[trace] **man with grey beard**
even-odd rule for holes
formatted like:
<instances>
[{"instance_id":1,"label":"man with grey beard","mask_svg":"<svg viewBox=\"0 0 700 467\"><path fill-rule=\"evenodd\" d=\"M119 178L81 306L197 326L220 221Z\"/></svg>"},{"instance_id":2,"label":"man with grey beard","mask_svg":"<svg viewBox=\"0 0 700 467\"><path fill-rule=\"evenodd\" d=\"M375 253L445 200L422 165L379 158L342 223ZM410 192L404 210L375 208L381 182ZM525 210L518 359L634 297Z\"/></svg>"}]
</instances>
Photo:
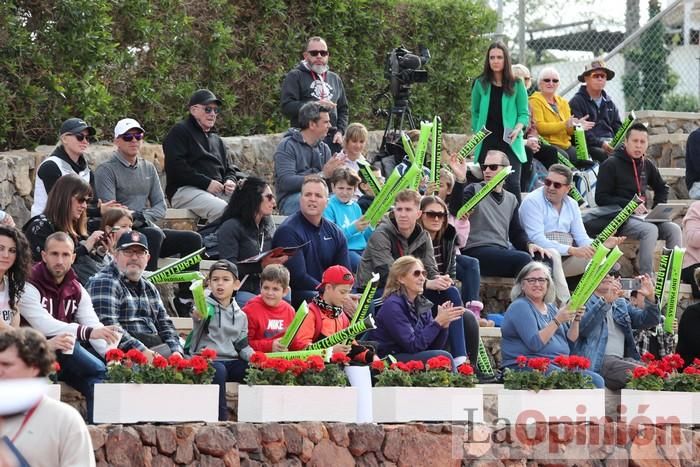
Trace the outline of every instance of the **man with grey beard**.
<instances>
[{"instance_id":1,"label":"man with grey beard","mask_svg":"<svg viewBox=\"0 0 700 467\"><path fill-rule=\"evenodd\" d=\"M302 61L286 75L281 88L281 105L283 114L290 119L290 127L299 128L298 112L306 102L317 101L324 107L330 109L331 129L324 140L331 150L331 155L340 152L344 134L348 124L348 105L342 80L337 74L329 70L328 64L329 58L329 52L325 40L320 37L314 36L307 41Z\"/></svg>"},{"instance_id":2,"label":"man with grey beard","mask_svg":"<svg viewBox=\"0 0 700 467\"><path fill-rule=\"evenodd\" d=\"M123 233L117 242L114 262L92 277L87 284L87 289L92 299L94 309L103 325L120 325L124 334L119 346L123 350L134 348L142 351L151 361L157 352L164 356L184 353L177 332L164 307L158 291L155 286L142 277L149 258L148 243L145 235L136 231Z\"/></svg>"}]
</instances>

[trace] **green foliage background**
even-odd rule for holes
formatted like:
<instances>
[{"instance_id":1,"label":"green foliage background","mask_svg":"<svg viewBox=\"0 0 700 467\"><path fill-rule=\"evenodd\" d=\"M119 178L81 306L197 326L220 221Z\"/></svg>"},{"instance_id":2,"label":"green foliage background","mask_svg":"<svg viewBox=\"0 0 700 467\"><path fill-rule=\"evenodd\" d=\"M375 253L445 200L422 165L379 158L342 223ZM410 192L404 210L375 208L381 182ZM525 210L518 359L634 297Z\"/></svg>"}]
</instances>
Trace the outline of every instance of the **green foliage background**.
<instances>
[{"instance_id":1,"label":"green foliage background","mask_svg":"<svg viewBox=\"0 0 700 467\"><path fill-rule=\"evenodd\" d=\"M115 121L128 115L137 119L146 127L149 140L159 141L175 121L185 114L185 105L190 94L199 87L210 87L227 105L217 124L221 135L242 135L282 131L288 126L279 109L279 87L285 73L299 62L306 38L311 35L325 36L331 51L331 67L343 77L351 108L351 121L362 121L374 128L382 128L382 119L372 116L372 97L386 86L382 67L386 52L401 44L413 50L423 43L432 53L429 82L413 86L412 107L415 115L441 114L445 131L465 131L468 127L468 79L479 75L488 41L484 35L495 28L495 15L484 0L242 0L238 1L114 0L6 0L0 4L0 149L55 143L60 122L71 116L82 116L108 139Z\"/></svg>"}]
</instances>

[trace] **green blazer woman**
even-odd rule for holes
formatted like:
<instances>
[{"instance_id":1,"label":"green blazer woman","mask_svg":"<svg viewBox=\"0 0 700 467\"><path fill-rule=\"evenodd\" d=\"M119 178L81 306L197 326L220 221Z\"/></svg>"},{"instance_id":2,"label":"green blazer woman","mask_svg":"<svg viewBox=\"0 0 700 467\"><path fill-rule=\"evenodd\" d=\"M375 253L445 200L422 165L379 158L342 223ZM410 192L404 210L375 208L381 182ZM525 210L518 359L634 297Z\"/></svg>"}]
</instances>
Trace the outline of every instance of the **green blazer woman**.
<instances>
[{"instance_id":1,"label":"green blazer woman","mask_svg":"<svg viewBox=\"0 0 700 467\"><path fill-rule=\"evenodd\" d=\"M511 145L512 150L521 163L525 163L527 159L524 146L523 131L528 126L529 120L528 97L523 80L516 78L513 93L509 95L504 91L502 99L502 111L503 127L513 129L519 124L521 130ZM489 108L490 93L492 85L488 82L484 83L480 77L473 84L471 99L472 129L475 133L486 124ZM479 160L482 143L476 148L474 153ZM497 136L502 138L502 134Z\"/></svg>"}]
</instances>

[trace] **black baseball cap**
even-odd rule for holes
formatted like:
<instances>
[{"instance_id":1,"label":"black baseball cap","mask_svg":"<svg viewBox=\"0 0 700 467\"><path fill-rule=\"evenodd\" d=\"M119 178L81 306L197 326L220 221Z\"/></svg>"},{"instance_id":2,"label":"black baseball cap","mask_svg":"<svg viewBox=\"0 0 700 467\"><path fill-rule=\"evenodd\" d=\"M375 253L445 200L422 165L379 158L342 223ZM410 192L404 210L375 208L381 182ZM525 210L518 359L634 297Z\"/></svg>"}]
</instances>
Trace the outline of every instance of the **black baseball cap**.
<instances>
[{"instance_id":1,"label":"black baseball cap","mask_svg":"<svg viewBox=\"0 0 700 467\"><path fill-rule=\"evenodd\" d=\"M220 270L227 271L231 273L238 279L239 276L237 266L233 262L223 259L225 260L219 260L214 263L209 269L209 277L215 270Z\"/></svg>"},{"instance_id":2,"label":"black baseball cap","mask_svg":"<svg viewBox=\"0 0 700 467\"><path fill-rule=\"evenodd\" d=\"M140 246L148 252L148 242L146 236L140 232L133 230L129 232L126 232L120 236L117 242L116 249L119 250L123 250L132 246Z\"/></svg>"},{"instance_id":3,"label":"black baseball cap","mask_svg":"<svg viewBox=\"0 0 700 467\"><path fill-rule=\"evenodd\" d=\"M69 118L63 122L60 128L59 132L59 136L67 133L74 134L78 134L87 129L90 136L94 136L96 134L96 130L92 127L88 125L85 121L79 118Z\"/></svg>"},{"instance_id":4,"label":"black baseball cap","mask_svg":"<svg viewBox=\"0 0 700 467\"><path fill-rule=\"evenodd\" d=\"M204 105L209 103L214 102L220 106L222 105L222 101L216 97L214 93L207 89L199 89L192 95L189 101L188 107L195 105Z\"/></svg>"}]
</instances>

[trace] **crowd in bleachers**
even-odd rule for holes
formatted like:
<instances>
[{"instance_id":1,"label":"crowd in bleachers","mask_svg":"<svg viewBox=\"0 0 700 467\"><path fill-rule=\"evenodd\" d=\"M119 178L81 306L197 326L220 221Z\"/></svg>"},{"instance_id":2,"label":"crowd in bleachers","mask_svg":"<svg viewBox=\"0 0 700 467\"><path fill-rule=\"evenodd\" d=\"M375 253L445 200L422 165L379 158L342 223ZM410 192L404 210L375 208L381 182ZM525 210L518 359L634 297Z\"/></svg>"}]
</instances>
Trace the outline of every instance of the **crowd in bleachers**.
<instances>
[{"instance_id":1,"label":"crowd in bleachers","mask_svg":"<svg viewBox=\"0 0 700 467\"><path fill-rule=\"evenodd\" d=\"M92 416L92 385L106 378L105 353L110 348L143 350L147 357L194 354L210 347L218 352L215 381L221 387L220 418L226 420L225 381L242 381L252 353L298 350L347 327L361 291L378 274L378 290L371 309L377 328L349 343L333 347L362 365L391 356L400 361L449 356L455 365L472 364L483 382L490 379L477 364L480 327L495 325L479 300L481 277L515 277L511 303L503 318L503 367L517 369L516 357L552 357L574 353L590 357L593 384L619 390L640 359L639 346L663 354L672 351L659 326L663 317L653 286L654 252L659 238L670 248L686 244L683 279L695 285L694 270L700 265L699 204L692 204L681 226L670 221L644 221L648 209L667 201L668 187L647 154L648 132L642 122L632 123L619 146L610 144L623 122L604 86L616 74L601 61L592 61L578 78L583 84L570 102L558 95L559 75L554 67L543 68L529 97L532 80L526 67L511 64L507 47L496 41L485 53L483 71L472 83L471 121L474 132L487 128L491 133L475 148L474 163L445 152L438 185L429 183L430 168L420 167L421 187L398 192L390 209L374 227L364 215L376 195L367 173L381 185L386 175L367 156L368 130L360 123L351 123L341 77L328 70L328 47L316 36L307 42L303 61L284 80L281 103L293 126L274 151L274 183L238 169L213 126L224 104L211 90L197 90L188 102L189 113L164 138L166 186L163 191L154 165L139 156L147 130L136 119L124 118L115 123L113 157L91 171L84 156L95 130L78 117L64 121L55 151L38 167L31 220L20 230L4 212L0 223L0 330L29 325L45 335L61 366L59 378L79 390L88 401L88 421ZM629 294L614 273L605 279L582 309L569 309L570 294L595 251L591 245L596 234L636 195L643 201L632 217L604 242L611 249L627 238L639 239L639 286ZM177 315L192 318L195 325L186 346L178 336L157 288L146 279L162 258L183 257L202 248L216 261L208 270L207 311L195 308L188 282L180 285L174 302ZM189 209L207 223L200 233L160 228L167 206ZM594 223L584 222L581 204L568 195L582 172L597 176L596 207L588 207ZM700 308L689 307L678 326L678 348L688 363L700 355L693 338ZM507 166L513 172L465 216L457 217L461 207ZM301 302L308 302L309 312L295 339L286 347L279 342ZM694 135L689 141L688 157L699 154L700 148ZM276 210L287 217L277 227L271 217ZM278 247L289 249L283 254L266 254ZM396 161L405 172L412 161Z\"/></svg>"}]
</instances>

